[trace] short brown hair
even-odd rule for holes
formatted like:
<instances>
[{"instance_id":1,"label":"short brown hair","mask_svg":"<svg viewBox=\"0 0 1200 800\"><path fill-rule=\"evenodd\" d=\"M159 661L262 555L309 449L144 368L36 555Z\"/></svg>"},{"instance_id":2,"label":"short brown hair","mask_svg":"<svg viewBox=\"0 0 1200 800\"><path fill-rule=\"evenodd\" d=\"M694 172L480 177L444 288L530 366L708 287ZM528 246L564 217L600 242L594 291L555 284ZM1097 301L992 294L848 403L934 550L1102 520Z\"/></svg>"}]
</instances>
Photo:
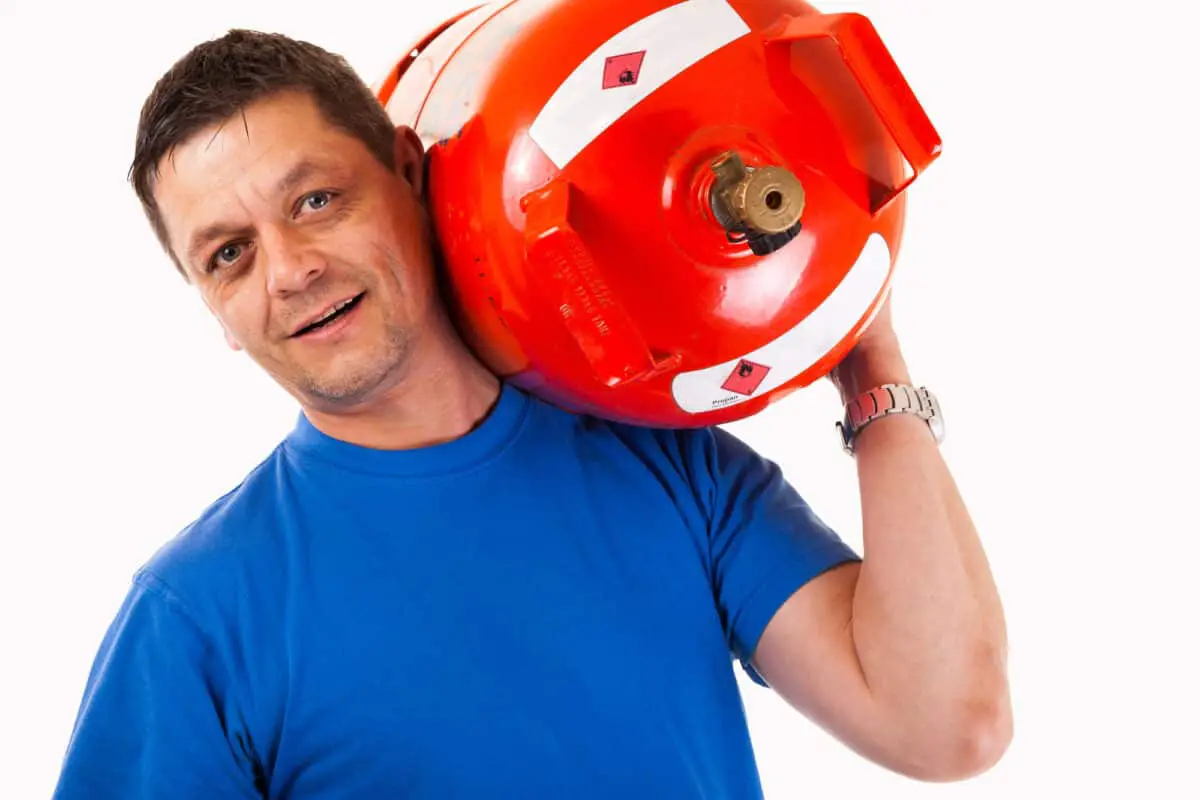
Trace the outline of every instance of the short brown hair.
<instances>
[{"instance_id":1,"label":"short brown hair","mask_svg":"<svg viewBox=\"0 0 1200 800\"><path fill-rule=\"evenodd\" d=\"M376 97L343 57L307 42L281 35L233 28L222 37L199 44L177 61L158 81L142 106L129 178L158 239L186 279L186 273L172 249L152 190L160 161L184 141L206 127L228 120L256 101L282 91L297 90L309 93L327 120L358 139L390 170L395 170L393 144L396 129Z\"/></svg>"}]
</instances>

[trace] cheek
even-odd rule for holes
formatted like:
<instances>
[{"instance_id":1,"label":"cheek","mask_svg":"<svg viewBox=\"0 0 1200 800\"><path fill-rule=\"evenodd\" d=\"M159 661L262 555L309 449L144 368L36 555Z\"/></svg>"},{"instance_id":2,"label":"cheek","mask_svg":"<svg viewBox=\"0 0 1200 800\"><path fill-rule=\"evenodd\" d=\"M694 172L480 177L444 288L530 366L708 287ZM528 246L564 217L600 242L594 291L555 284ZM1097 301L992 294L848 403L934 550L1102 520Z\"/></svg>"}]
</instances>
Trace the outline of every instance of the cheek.
<instances>
[{"instance_id":1,"label":"cheek","mask_svg":"<svg viewBox=\"0 0 1200 800\"><path fill-rule=\"evenodd\" d=\"M425 219L424 210L416 200L403 189L397 187L389 208L380 210L385 212L378 219L379 230L385 232L393 251L407 262L424 260L425 234Z\"/></svg>"},{"instance_id":2,"label":"cheek","mask_svg":"<svg viewBox=\"0 0 1200 800\"><path fill-rule=\"evenodd\" d=\"M226 328L231 333L242 343L261 337L268 326L267 304L264 293L251 291L248 286L231 293L221 301L220 314Z\"/></svg>"},{"instance_id":3,"label":"cheek","mask_svg":"<svg viewBox=\"0 0 1200 800\"><path fill-rule=\"evenodd\" d=\"M433 277L428 238L421 210L412 199L397 195L391 197L391 203L381 202L363 213L348 231L349 235L342 242L346 249L342 251L349 262L366 268L379 279L385 280L399 296L407 298L407 302L416 302L427 293Z\"/></svg>"},{"instance_id":4,"label":"cheek","mask_svg":"<svg viewBox=\"0 0 1200 800\"><path fill-rule=\"evenodd\" d=\"M368 268L371 273L382 277L395 286L409 287L414 277L414 269L419 262L415 261L419 248L414 240L414 232L408 229L402 221L380 217L361 229L351 245L352 249L350 257L352 262Z\"/></svg>"},{"instance_id":5,"label":"cheek","mask_svg":"<svg viewBox=\"0 0 1200 800\"><path fill-rule=\"evenodd\" d=\"M432 281L433 263L429 233L418 211L414 209L412 213L404 219L397 221L395 228L395 241L393 245L394 260L400 261L398 268L404 271L404 278L406 282L424 285Z\"/></svg>"}]
</instances>

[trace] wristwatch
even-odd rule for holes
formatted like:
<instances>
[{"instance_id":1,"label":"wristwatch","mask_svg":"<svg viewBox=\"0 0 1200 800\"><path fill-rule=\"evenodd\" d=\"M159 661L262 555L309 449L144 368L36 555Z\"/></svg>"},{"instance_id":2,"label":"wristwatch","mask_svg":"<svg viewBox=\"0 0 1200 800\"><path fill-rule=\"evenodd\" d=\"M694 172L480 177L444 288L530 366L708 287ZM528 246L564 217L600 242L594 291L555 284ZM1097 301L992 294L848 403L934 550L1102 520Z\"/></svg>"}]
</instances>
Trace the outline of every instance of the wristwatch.
<instances>
[{"instance_id":1,"label":"wristwatch","mask_svg":"<svg viewBox=\"0 0 1200 800\"><path fill-rule=\"evenodd\" d=\"M843 419L836 424L843 448L847 453L853 455L855 438L862 429L875 420L892 414L903 413L913 414L926 421L937 444L941 444L945 435L944 420L938 400L928 388L896 384L884 384L861 394L846 405Z\"/></svg>"}]
</instances>

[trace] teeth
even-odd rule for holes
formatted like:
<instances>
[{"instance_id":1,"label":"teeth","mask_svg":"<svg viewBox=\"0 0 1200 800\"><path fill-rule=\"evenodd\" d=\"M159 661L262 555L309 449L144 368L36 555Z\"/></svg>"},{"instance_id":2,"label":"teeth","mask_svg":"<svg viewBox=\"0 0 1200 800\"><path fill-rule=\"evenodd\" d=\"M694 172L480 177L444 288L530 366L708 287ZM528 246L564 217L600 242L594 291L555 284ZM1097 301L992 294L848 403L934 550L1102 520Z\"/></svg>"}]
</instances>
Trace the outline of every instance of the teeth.
<instances>
[{"instance_id":1,"label":"teeth","mask_svg":"<svg viewBox=\"0 0 1200 800\"><path fill-rule=\"evenodd\" d=\"M336 305L325 315L313 322L313 325L318 324L327 320L336 314L351 303L354 298L350 298Z\"/></svg>"}]
</instances>

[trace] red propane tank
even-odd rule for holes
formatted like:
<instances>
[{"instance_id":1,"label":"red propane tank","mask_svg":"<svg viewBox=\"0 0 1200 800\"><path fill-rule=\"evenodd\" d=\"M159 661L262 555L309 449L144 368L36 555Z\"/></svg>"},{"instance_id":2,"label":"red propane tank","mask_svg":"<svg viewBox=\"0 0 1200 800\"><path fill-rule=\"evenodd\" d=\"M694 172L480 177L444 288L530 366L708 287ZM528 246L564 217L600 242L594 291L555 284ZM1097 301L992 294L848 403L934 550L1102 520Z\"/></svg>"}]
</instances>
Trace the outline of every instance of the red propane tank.
<instances>
[{"instance_id":1,"label":"red propane tank","mask_svg":"<svg viewBox=\"0 0 1200 800\"><path fill-rule=\"evenodd\" d=\"M374 89L394 123L413 126L428 148L427 193L448 276L449 304L469 345L495 372L555 404L617 420L673 428L733 422L826 375L859 338L888 293L903 226L906 187L940 154L941 140L868 19L858 14L825 14L798 0L503 0L454 16L411 47Z\"/></svg>"}]
</instances>

